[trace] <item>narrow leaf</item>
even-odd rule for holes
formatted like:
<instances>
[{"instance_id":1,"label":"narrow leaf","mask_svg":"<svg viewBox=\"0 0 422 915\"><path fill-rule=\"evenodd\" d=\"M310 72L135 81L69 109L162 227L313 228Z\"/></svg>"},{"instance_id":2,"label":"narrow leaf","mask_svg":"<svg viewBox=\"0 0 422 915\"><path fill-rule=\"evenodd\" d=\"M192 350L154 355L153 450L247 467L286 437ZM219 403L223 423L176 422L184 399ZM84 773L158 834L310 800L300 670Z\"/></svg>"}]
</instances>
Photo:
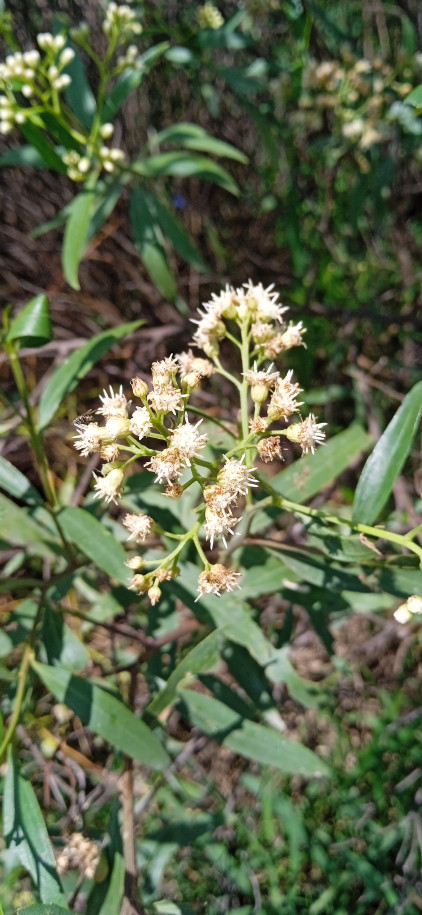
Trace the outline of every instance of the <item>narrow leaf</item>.
<instances>
[{"instance_id":1,"label":"narrow leaf","mask_svg":"<svg viewBox=\"0 0 422 915\"><path fill-rule=\"evenodd\" d=\"M95 98L90 87L84 65L77 52L74 57L64 70L71 78L71 82L65 93L66 100L69 105L83 126L90 130L97 108Z\"/></svg>"},{"instance_id":2,"label":"narrow leaf","mask_svg":"<svg viewBox=\"0 0 422 915\"><path fill-rule=\"evenodd\" d=\"M59 701L64 703L94 732L98 734L113 747L154 769L162 770L169 764L169 757L156 735L135 714L113 695L94 683L76 676L67 671L54 667L47 666L34 661L32 666L46 687Z\"/></svg>"},{"instance_id":3,"label":"narrow leaf","mask_svg":"<svg viewBox=\"0 0 422 915\"><path fill-rule=\"evenodd\" d=\"M0 488L10 495L23 501L29 505L43 505L43 499L39 493L26 477L5 458L0 455Z\"/></svg>"},{"instance_id":4,"label":"narrow leaf","mask_svg":"<svg viewBox=\"0 0 422 915\"><path fill-rule=\"evenodd\" d=\"M5 167L9 166L18 167L27 167L44 169L46 166L44 159L34 147L24 145L8 151L0 156L0 167Z\"/></svg>"},{"instance_id":5,"label":"narrow leaf","mask_svg":"<svg viewBox=\"0 0 422 915\"><path fill-rule=\"evenodd\" d=\"M10 753L4 788L4 834L7 847L13 849L19 860L31 877L43 902L65 902L59 877L56 870L56 862L41 810L33 788L21 773L14 754Z\"/></svg>"},{"instance_id":6,"label":"narrow leaf","mask_svg":"<svg viewBox=\"0 0 422 915\"><path fill-rule=\"evenodd\" d=\"M67 174L67 167L53 145L47 138L44 131L29 121L19 126L20 131L31 146L36 149L47 167L63 174Z\"/></svg>"},{"instance_id":7,"label":"narrow leaf","mask_svg":"<svg viewBox=\"0 0 422 915\"><path fill-rule=\"evenodd\" d=\"M59 521L66 538L80 549L96 565L110 576L115 578L127 585L129 578L127 568L124 564L126 559L126 553L123 546L113 536L97 519L85 509L74 507L64 507L59 513Z\"/></svg>"},{"instance_id":8,"label":"narrow leaf","mask_svg":"<svg viewBox=\"0 0 422 915\"><path fill-rule=\"evenodd\" d=\"M236 196L240 193L236 183L224 168L207 157L181 151L176 151L158 154L150 157L137 159L132 164L133 171L145 177L156 177L160 175L170 175L180 177L193 177L214 182Z\"/></svg>"},{"instance_id":9,"label":"narrow leaf","mask_svg":"<svg viewBox=\"0 0 422 915\"><path fill-rule=\"evenodd\" d=\"M307 748L284 737L278 732L272 729L240 717L238 713L212 697L191 690L179 689L179 695L187 708L191 722L203 732L234 752L265 765L269 765L281 770L287 774L298 774L309 777L328 774L329 770L326 764Z\"/></svg>"},{"instance_id":10,"label":"narrow leaf","mask_svg":"<svg viewBox=\"0 0 422 915\"><path fill-rule=\"evenodd\" d=\"M404 102L414 107L422 109L422 85L420 85L415 88L405 97Z\"/></svg>"},{"instance_id":11,"label":"narrow leaf","mask_svg":"<svg viewBox=\"0 0 422 915\"><path fill-rule=\"evenodd\" d=\"M148 205L148 199L145 193L135 186L131 197L130 208L130 217L134 240L144 264L151 278L164 298L174 302L177 296L177 284L169 265L164 245L164 241L160 227Z\"/></svg>"},{"instance_id":12,"label":"narrow leaf","mask_svg":"<svg viewBox=\"0 0 422 915\"><path fill-rule=\"evenodd\" d=\"M18 909L18 915L69 915L69 909L67 908L65 909L54 904L50 904L44 905L35 904L28 907Z\"/></svg>"},{"instance_id":13,"label":"narrow leaf","mask_svg":"<svg viewBox=\"0 0 422 915\"><path fill-rule=\"evenodd\" d=\"M369 448L373 440L359 425L352 425L349 429L339 434L320 447L315 454L304 457L297 461L285 470L281 471L271 482L272 487L282 495L293 501L304 502L311 498L332 482L364 451Z\"/></svg>"},{"instance_id":14,"label":"narrow leaf","mask_svg":"<svg viewBox=\"0 0 422 915\"><path fill-rule=\"evenodd\" d=\"M178 665L169 678L165 686L152 701L147 708L148 713L157 717L173 700L176 694L177 686L186 675L194 675L212 669L218 662L220 657L219 646L221 639L221 629L217 629L205 638L188 653Z\"/></svg>"},{"instance_id":15,"label":"narrow leaf","mask_svg":"<svg viewBox=\"0 0 422 915\"><path fill-rule=\"evenodd\" d=\"M7 340L18 340L22 346L35 347L39 347L44 345L53 339L53 335L49 305L48 299L45 295L41 294L34 297L18 314L11 324L7 336Z\"/></svg>"},{"instance_id":16,"label":"narrow leaf","mask_svg":"<svg viewBox=\"0 0 422 915\"><path fill-rule=\"evenodd\" d=\"M70 206L70 216L66 225L62 253L62 262L66 280L74 289L79 290L80 286L78 276L79 265L84 253L88 230L95 199L95 190L84 190L75 197Z\"/></svg>"},{"instance_id":17,"label":"narrow leaf","mask_svg":"<svg viewBox=\"0 0 422 915\"><path fill-rule=\"evenodd\" d=\"M59 407L65 396L75 388L79 382L114 344L140 327L144 322L140 320L136 320L102 332L81 346L70 355L51 376L40 397L38 422L40 429L44 429L49 423Z\"/></svg>"},{"instance_id":18,"label":"narrow leaf","mask_svg":"<svg viewBox=\"0 0 422 915\"><path fill-rule=\"evenodd\" d=\"M194 150L208 152L206 153L230 157L243 163L247 163L248 159L242 152L231 145L222 141L218 140L210 135L200 126L186 122L181 122L166 128L155 135L150 143L151 147L159 146L164 143L174 143Z\"/></svg>"},{"instance_id":19,"label":"narrow leaf","mask_svg":"<svg viewBox=\"0 0 422 915\"><path fill-rule=\"evenodd\" d=\"M23 507L19 507L0 492L0 537L10 543L23 547L30 553L52 558L59 552L58 544L53 542L54 538L51 532L33 518L31 510Z\"/></svg>"},{"instance_id":20,"label":"narrow leaf","mask_svg":"<svg viewBox=\"0 0 422 915\"><path fill-rule=\"evenodd\" d=\"M150 212L154 215L163 232L164 236L168 239L176 251L183 259L202 272L210 272L210 269L202 257L196 246L191 239L180 223L163 203L159 199L156 195L144 191Z\"/></svg>"},{"instance_id":21,"label":"narrow leaf","mask_svg":"<svg viewBox=\"0 0 422 915\"><path fill-rule=\"evenodd\" d=\"M392 490L395 480L400 473L409 453L416 430L422 407L422 381L414 386L407 394L403 402L373 450L364 467L357 486L353 509L353 520L359 523L371 525L376 521L385 505Z\"/></svg>"}]
</instances>

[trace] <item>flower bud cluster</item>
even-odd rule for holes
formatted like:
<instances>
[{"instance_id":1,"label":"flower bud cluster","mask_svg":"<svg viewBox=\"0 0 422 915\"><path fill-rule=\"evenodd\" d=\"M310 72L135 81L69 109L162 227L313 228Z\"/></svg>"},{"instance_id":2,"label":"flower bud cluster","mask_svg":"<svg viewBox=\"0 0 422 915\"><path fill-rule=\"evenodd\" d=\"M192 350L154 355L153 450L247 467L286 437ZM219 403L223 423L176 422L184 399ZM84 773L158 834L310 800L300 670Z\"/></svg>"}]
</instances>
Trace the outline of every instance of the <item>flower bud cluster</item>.
<instances>
[{"instance_id":1,"label":"flower bud cluster","mask_svg":"<svg viewBox=\"0 0 422 915\"><path fill-rule=\"evenodd\" d=\"M122 496L126 470L136 460L142 460L144 468L155 476L155 481L163 486L166 497L177 499L194 483L198 488L197 521L191 530L179 537L175 549L162 560L145 560L136 555L127 562L134 574L129 586L139 594L147 593L153 605L160 599L162 582L180 574L175 562L186 543L192 541L205 567L198 580L199 595L230 591L238 584L239 573L208 561L199 542L201 532L211 552L220 540L227 549L227 538L234 533L245 505L252 506L252 490L260 484L252 460L256 455L264 462L282 458L281 437L300 445L303 454L313 453L316 446L324 441L323 423L318 423L312 413L302 421L300 417L300 387L293 379L291 369L283 376L270 364L263 368L268 345L290 333L282 321L285 311L272 287L265 288L250 281L237 290L228 287L205 304L192 343L203 348L210 358L198 357L191 350L152 363L150 384L140 377L132 379L133 404L127 400L122 388L103 392L97 412L104 420L103 425L92 419L92 411L76 421L75 447L85 456L98 452L104 461L100 476L95 473L95 497L118 504ZM241 396L241 428L231 450L213 460L212 437L202 427L202 419L191 422L189 399L202 380L220 371L231 378ZM126 513L122 522L128 533L128 539L138 544L166 534L149 514ZM226 334L242 353L243 381L222 368L219 359L219 342ZM301 326L280 349L303 344ZM256 325L267 326L265 345L256 337ZM144 566L148 561L158 567L145 573Z\"/></svg>"},{"instance_id":2,"label":"flower bud cluster","mask_svg":"<svg viewBox=\"0 0 422 915\"><path fill-rule=\"evenodd\" d=\"M22 106L15 94L20 93L26 99L31 100L31 105L45 104L52 95L56 95L70 85L71 77L62 71L74 59L74 52L70 47L66 47L66 38L61 34L54 36L49 33L40 33L37 37L37 43L44 56L36 49L23 52L16 52L7 56L4 62L0 64L0 87L7 93L0 95L0 132L7 135L15 126L23 123L32 117L31 107Z\"/></svg>"},{"instance_id":3,"label":"flower bud cluster","mask_svg":"<svg viewBox=\"0 0 422 915\"><path fill-rule=\"evenodd\" d=\"M119 5L112 0L107 5L105 19L103 25L103 31L108 36L116 36L118 43L122 43L134 36L142 33L142 26L137 19L135 11L125 4Z\"/></svg>"},{"instance_id":4,"label":"flower bud cluster","mask_svg":"<svg viewBox=\"0 0 422 915\"><path fill-rule=\"evenodd\" d=\"M224 23L224 18L218 8L214 6L214 4L210 2L205 2L199 9L197 13L197 19L200 29L219 29Z\"/></svg>"}]
</instances>

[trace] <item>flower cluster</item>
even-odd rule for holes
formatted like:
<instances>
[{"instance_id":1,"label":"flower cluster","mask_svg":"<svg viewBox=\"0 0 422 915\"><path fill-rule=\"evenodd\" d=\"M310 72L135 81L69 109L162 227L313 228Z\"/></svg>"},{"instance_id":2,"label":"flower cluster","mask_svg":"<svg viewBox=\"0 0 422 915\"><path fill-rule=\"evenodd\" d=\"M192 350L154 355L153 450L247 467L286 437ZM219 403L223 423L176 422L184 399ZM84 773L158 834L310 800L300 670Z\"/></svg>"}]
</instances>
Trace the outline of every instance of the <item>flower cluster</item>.
<instances>
[{"instance_id":1,"label":"flower cluster","mask_svg":"<svg viewBox=\"0 0 422 915\"><path fill-rule=\"evenodd\" d=\"M219 10L211 2L207 2L198 9L197 16L198 24L201 29L219 29L224 23L224 18Z\"/></svg>"},{"instance_id":2,"label":"flower cluster","mask_svg":"<svg viewBox=\"0 0 422 915\"><path fill-rule=\"evenodd\" d=\"M301 390L290 369L283 377L271 364L262 366L268 359L269 349L277 354L296 345L303 345L303 323L284 325L285 311L272 287L265 288L248 281L240 289L226 288L203 305L192 343L203 348L209 358L196 356L192 350L152 363L150 383L139 377L132 379L133 402L127 399L122 388L103 392L97 412L103 419L102 425L93 418L92 411L76 420L75 447L85 456L98 452L104 462L101 475L95 474L95 496L118 504L122 497L126 470L136 460L142 460L144 468L155 476L155 482L163 486L166 497L177 499L194 483L197 487L197 522L185 535L176 535L177 547L163 559L146 560L136 554L127 563L134 573L129 586L138 593L147 593L153 605L160 599L162 582L178 575L177 558L188 541L193 543L204 566L198 581L199 596L211 593L219 595L238 586L239 573L207 559L200 542L201 532L211 552L220 540L225 549L245 511L253 511L252 492L261 482L253 461L255 456L265 462L283 458L281 444L282 437L301 446L302 454L314 453L315 447L324 441L323 423L318 423L313 413L301 420ZM201 412L190 404L190 398L204 378L210 378L214 372L221 372L232 381L240 396L241 411L238 435L231 432L234 446L224 454L216 453L208 427L203 429L203 417L193 422L190 412ZM137 544L171 533L162 531L154 518L143 512L128 512L122 519L130 540ZM226 335L239 350L243 372L234 376L220 364L218 343ZM155 567L145 572L147 563Z\"/></svg>"},{"instance_id":3,"label":"flower cluster","mask_svg":"<svg viewBox=\"0 0 422 915\"><path fill-rule=\"evenodd\" d=\"M106 7L106 13L103 28L104 33L108 36L115 35L119 43L123 43L133 37L142 33L142 26L137 19L136 12L126 4L119 5L111 0Z\"/></svg>"},{"instance_id":4,"label":"flower cluster","mask_svg":"<svg viewBox=\"0 0 422 915\"><path fill-rule=\"evenodd\" d=\"M70 85L71 80L69 75L62 70L74 59L74 50L66 46L66 38L61 34L54 36L49 33L40 33L37 37L37 43L44 56L36 49L23 52L16 52L7 56L5 62L0 64L0 86L6 94L0 95L0 132L7 135L15 125L23 124L31 115L31 107L25 107L19 104L15 93L20 92L25 99L31 100L31 105L45 104Z\"/></svg>"}]
</instances>

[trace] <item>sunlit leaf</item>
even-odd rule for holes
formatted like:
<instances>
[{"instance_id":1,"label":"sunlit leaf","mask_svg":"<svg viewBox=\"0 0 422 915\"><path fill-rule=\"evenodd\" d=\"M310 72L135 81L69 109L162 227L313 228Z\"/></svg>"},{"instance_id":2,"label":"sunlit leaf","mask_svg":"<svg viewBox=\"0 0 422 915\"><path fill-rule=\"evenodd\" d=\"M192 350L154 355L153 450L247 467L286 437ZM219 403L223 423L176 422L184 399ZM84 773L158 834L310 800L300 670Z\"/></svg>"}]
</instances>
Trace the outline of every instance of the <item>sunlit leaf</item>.
<instances>
[{"instance_id":1,"label":"sunlit leaf","mask_svg":"<svg viewBox=\"0 0 422 915\"><path fill-rule=\"evenodd\" d=\"M70 215L66 225L62 253L62 262L65 276L67 281L74 289L79 290L80 286L78 277L79 265L84 253L89 225L95 200L95 191L91 189L84 189L74 199L69 208Z\"/></svg>"},{"instance_id":2,"label":"sunlit leaf","mask_svg":"<svg viewBox=\"0 0 422 915\"><path fill-rule=\"evenodd\" d=\"M396 479L399 475L409 453L416 430L422 408L422 382L418 382L407 394L398 410L374 448L364 467L357 485L353 509L353 520L362 524L372 525L377 519L388 499Z\"/></svg>"},{"instance_id":3,"label":"sunlit leaf","mask_svg":"<svg viewBox=\"0 0 422 915\"><path fill-rule=\"evenodd\" d=\"M246 155L231 145L215 138L209 134L203 128L198 125L185 122L180 122L164 129L153 136L150 144L152 148L167 143L172 143L177 144L186 148L205 152L209 154L229 157L243 163L247 163L248 159Z\"/></svg>"},{"instance_id":4,"label":"sunlit leaf","mask_svg":"<svg viewBox=\"0 0 422 915\"><path fill-rule=\"evenodd\" d=\"M31 784L25 779L20 770L14 754L10 752L4 787L4 835L7 848L13 849L19 860L31 877L43 902L65 902L60 879L57 873L55 858L39 804Z\"/></svg>"},{"instance_id":5,"label":"sunlit leaf","mask_svg":"<svg viewBox=\"0 0 422 915\"><path fill-rule=\"evenodd\" d=\"M187 674L195 675L201 672L212 669L218 662L220 656L219 651L219 647L221 640L221 630L216 630L205 638L189 652L185 656L170 676L165 686L152 701L147 708L148 713L152 715L157 716L172 702L176 694L177 686Z\"/></svg>"},{"instance_id":6,"label":"sunlit leaf","mask_svg":"<svg viewBox=\"0 0 422 915\"><path fill-rule=\"evenodd\" d=\"M213 182L235 195L239 196L239 188L228 172L220 165L207 157L181 151L173 151L135 160L132 164L132 168L136 173L145 177L156 177L162 175L170 175L180 177L192 177Z\"/></svg>"},{"instance_id":7,"label":"sunlit leaf","mask_svg":"<svg viewBox=\"0 0 422 915\"><path fill-rule=\"evenodd\" d=\"M159 223L148 205L148 196L138 188L134 187L130 203L130 217L134 240L144 264L151 278L164 298L174 302L177 296L177 284L169 265L165 249L164 240Z\"/></svg>"},{"instance_id":8,"label":"sunlit leaf","mask_svg":"<svg viewBox=\"0 0 422 915\"><path fill-rule=\"evenodd\" d=\"M99 735L113 747L154 769L163 770L169 763L168 755L158 738L131 710L112 694L91 681L83 679L62 669L45 665L34 661L33 668L49 691L53 693L57 701L64 703L77 715L86 726Z\"/></svg>"},{"instance_id":9,"label":"sunlit leaf","mask_svg":"<svg viewBox=\"0 0 422 915\"><path fill-rule=\"evenodd\" d=\"M0 488L4 490L9 495L21 500L29 505L39 505L43 504L43 500L40 494L25 476L5 458L0 455Z\"/></svg>"},{"instance_id":10,"label":"sunlit leaf","mask_svg":"<svg viewBox=\"0 0 422 915\"><path fill-rule=\"evenodd\" d=\"M61 527L67 539L76 546L96 565L110 576L126 584L129 580L128 570L125 565L126 553L122 544L117 541L110 531L105 528L92 514L82 508L74 507L63 507L58 514Z\"/></svg>"},{"instance_id":11,"label":"sunlit leaf","mask_svg":"<svg viewBox=\"0 0 422 915\"><path fill-rule=\"evenodd\" d=\"M234 752L254 761L280 769L287 774L298 774L309 777L328 773L328 766L310 750L302 745L289 740L273 729L243 718L235 711L212 697L192 690L179 689L178 693L187 709L190 721L208 736L216 740Z\"/></svg>"},{"instance_id":12,"label":"sunlit leaf","mask_svg":"<svg viewBox=\"0 0 422 915\"><path fill-rule=\"evenodd\" d=\"M35 347L39 347L49 342L53 339L53 335L49 304L47 297L43 294L39 294L32 299L18 314L11 324L7 334L7 340L19 341L22 346Z\"/></svg>"}]
</instances>

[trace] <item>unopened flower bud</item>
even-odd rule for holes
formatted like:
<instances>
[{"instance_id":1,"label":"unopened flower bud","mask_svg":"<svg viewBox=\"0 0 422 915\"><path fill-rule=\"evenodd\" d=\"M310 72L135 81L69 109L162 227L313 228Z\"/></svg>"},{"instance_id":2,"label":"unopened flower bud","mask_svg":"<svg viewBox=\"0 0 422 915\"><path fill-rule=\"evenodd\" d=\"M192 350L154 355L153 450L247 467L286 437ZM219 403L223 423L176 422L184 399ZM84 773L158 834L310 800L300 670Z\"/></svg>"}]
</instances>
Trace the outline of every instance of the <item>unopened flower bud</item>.
<instances>
[{"instance_id":1,"label":"unopened flower bud","mask_svg":"<svg viewBox=\"0 0 422 915\"><path fill-rule=\"evenodd\" d=\"M110 416L107 420L105 427L108 436L111 440L115 440L119 438L125 437L129 434L130 428L130 422L127 417L119 416Z\"/></svg>"},{"instance_id":2,"label":"unopened flower bud","mask_svg":"<svg viewBox=\"0 0 422 915\"><path fill-rule=\"evenodd\" d=\"M145 575L139 574L135 574L131 580L130 589L138 592L139 593L144 593L148 588L148 580Z\"/></svg>"},{"instance_id":3,"label":"unopened flower bud","mask_svg":"<svg viewBox=\"0 0 422 915\"><path fill-rule=\"evenodd\" d=\"M134 571L139 570L144 567L145 564L143 558L137 555L132 557L124 563L126 566Z\"/></svg>"},{"instance_id":4,"label":"unopened flower bud","mask_svg":"<svg viewBox=\"0 0 422 915\"><path fill-rule=\"evenodd\" d=\"M113 135L114 131L114 125L111 123L106 123L101 126L100 130L100 134L103 139L107 139L111 137Z\"/></svg>"},{"instance_id":5,"label":"unopened flower bud","mask_svg":"<svg viewBox=\"0 0 422 915\"><path fill-rule=\"evenodd\" d=\"M145 399L148 393L148 386L146 382L139 377L136 377L131 380L131 385L133 394L143 400Z\"/></svg>"},{"instance_id":6,"label":"unopened flower bud","mask_svg":"<svg viewBox=\"0 0 422 915\"><path fill-rule=\"evenodd\" d=\"M148 589L148 596L151 602L152 606L156 606L154 605L160 600L162 592L158 585L154 585Z\"/></svg>"}]
</instances>

